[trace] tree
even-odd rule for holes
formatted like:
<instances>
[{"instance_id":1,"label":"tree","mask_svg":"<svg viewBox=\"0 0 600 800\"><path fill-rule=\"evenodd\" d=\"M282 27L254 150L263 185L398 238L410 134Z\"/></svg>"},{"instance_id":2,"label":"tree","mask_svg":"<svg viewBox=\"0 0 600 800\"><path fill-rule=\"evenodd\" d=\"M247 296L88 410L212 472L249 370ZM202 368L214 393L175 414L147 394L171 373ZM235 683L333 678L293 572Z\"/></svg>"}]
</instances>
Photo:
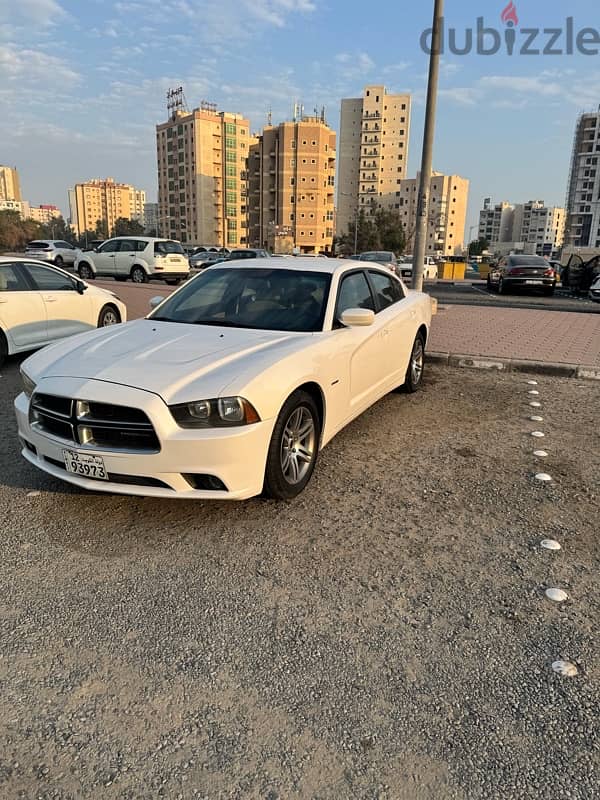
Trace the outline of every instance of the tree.
<instances>
[{"instance_id":1,"label":"tree","mask_svg":"<svg viewBox=\"0 0 600 800\"><path fill-rule=\"evenodd\" d=\"M113 236L138 236L144 234L144 228L137 220L120 217L115 222Z\"/></svg>"},{"instance_id":2,"label":"tree","mask_svg":"<svg viewBox=\"0 0 600 800\"><path fill-rule=\"evenodd\" d=\"M105 219L97 219L94 234L95 238L101 239L105 239L109 237L108 224Z\"/></svg>"},{"instance_id":3,"label":"tree","mask_svg":"<svg viewBox=\"0 0 600 800\"><path fill-rule=\"evenodd\" d=\"M358 230L356 238L356 253L372 250L389 250L400 256L404 251L406 246L406 238L404 228L399 214L394 210L390 209L378 208L374 199L370 207L371 214L367 216L365 209L361 208L358 217ZM348 226L348 233L340 236L337 243L345 253L354 253L356 220L352 220Z\"/></svg>"},{"instance_id":4,"label":"tree","mask_svg":"<svg viewBox=\"0 0 600 800\"><path fill-rule=\"evenodd\" d=\"M8 210L0 211L0 251L18 251L23 249L28 241L39 238L44 238L43 227L37 222L30 219L23 220L18 211Z\"/></svg>"},{"instance_id":5,"label":"tree","mask_svg":"<svg viewBox=\"0 0 600 800\"><path fill-rule=\"evenodd\" d=\"M474 241L469 244L469 256L480 256L484 251L488 250L489 246L489 241L482 237L478 240Z\"/></svg>"},{"instance_id":6,"label":"tree","mask_svg":"<svg viewBox=\"0 0 600 800\"><path fill-rule=\"evenodd\" d=\"M379 238L379 245L382 250L391 251L398 255L403 255L406 245L406 238L404 228L399 213L391 209L378 209L375 214L375 226L377 230Z\"/></svg>"},{"instance_id":7,"label":"tree","mask_svg":"<svg viewBox=\"0 0 600 800\"><path fill-rule=\"evenodd\" d=\"M75 244L76 238L71 227L64 219L61 214L61 216L52 219L48 222L42 225L42 234L43 238L54 239L66 241Z\"/></svg>"}]
</instances>

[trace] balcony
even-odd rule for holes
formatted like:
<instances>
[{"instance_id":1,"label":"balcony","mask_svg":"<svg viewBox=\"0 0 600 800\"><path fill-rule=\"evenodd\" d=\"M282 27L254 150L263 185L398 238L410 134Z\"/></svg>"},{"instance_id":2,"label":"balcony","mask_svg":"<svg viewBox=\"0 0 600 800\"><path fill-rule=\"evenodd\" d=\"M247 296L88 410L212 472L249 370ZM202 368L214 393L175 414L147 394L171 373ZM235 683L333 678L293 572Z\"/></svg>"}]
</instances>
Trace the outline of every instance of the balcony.
<instances>
[{"instance_id":1,"label":"balcony","mask_svg":"<svg viewBox=\"0 0 600 800\"><path fill-rule=\"evenodd\" d=\"M367 112L363 113L363 117L361 117L365 120L374 119L378 119L380 118L380 114L377 110L376 112L372 113Z\"/></svg>"}]
</instances>

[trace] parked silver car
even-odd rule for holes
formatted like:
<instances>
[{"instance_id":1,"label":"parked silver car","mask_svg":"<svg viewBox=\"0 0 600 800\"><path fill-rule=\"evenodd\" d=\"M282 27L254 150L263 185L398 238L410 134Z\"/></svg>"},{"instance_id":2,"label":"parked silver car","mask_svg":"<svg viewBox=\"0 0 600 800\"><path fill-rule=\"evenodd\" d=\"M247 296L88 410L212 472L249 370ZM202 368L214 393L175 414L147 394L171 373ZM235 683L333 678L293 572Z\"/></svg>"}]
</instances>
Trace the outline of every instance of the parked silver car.
<instances>
[{"instance_id":1,"label":"parked silver car","mask_svg":"<svg viewBox=\"0 0 600 800\"><path fill-rule=\"evenodd\" d=\"M71 244L63 240L43 240L40 239L29 242L26 246L25 255L36 259L51 262L60 267L74 265L78 257L82 251Z\"/></svg>"}]
</instances>

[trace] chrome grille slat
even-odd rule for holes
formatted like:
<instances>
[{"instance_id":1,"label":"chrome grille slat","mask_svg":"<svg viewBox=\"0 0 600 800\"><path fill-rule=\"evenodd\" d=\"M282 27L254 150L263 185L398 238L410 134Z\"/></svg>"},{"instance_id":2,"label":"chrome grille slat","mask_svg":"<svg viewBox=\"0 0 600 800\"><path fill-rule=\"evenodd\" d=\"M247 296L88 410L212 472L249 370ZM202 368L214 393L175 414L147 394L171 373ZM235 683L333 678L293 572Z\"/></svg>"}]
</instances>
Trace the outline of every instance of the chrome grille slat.
<instances>
[{"instance_id":1,"label":"chrome grille slat","mask_svg":"<svg viewBox=\"0 0 600 800\"><path fill-rule=\"evenodd\" d=\"M160 451L160 444L151 421L141 409L104 403L97 403L78 398L70 398L36 393L32 398L29 417L31 425L62 440L85 448L144 453L155 453ZM86 414L77 414L83 405L86 409ZM94 415L94 411L104 412L104 416L98 417ZM69 413L64 413L68 407Z\"/></svg>"}]
</instances>

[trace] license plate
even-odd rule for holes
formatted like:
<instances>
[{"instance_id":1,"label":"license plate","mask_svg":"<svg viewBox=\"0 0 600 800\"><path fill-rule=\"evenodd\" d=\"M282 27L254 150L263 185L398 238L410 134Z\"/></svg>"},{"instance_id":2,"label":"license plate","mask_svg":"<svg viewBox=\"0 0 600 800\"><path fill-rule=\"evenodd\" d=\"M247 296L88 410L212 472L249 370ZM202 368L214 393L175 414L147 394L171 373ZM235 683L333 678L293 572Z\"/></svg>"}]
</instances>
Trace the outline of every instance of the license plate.
<instances>
[{"instance_id":1,"label":"license plate","mask_svg":"<svg viewBox=\"0 0 600 800\"><path fill-rule=\"evenodd\" d=\"M539 285L541 281L537 280L527 280L526 279L525 284L532 285Z\"/></svg>"},{"instance_id":2,"label":"license plate","mask_svg":"<svg viewBox=\"0 0 600 800\"><path fill-rule=\"evenodd\" d=\"M102 457L98 456L64 449L62 452L67 472L89 478L96 479L108 480L108 475Z\"/></svg>"}]
</instances>

